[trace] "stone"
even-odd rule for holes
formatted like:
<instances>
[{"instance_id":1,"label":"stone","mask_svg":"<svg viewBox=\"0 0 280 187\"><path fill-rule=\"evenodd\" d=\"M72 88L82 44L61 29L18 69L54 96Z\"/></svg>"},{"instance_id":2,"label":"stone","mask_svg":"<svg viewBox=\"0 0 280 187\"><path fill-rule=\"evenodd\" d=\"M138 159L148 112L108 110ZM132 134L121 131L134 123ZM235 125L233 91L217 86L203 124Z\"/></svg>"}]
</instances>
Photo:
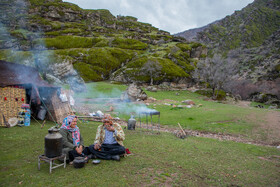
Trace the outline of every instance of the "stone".
<instances>
[{"instance_id":1,"label":"stone","mask_svg":"<svg viewBox=\"0 0 280 187\"><path fill-rule=\"evenodd\" d=\"M50 74L46 74L46 78L49 83L54 85L61 86L63 84L62 81L61 81L56 77Z\"/></svg>"},{"instance_id":2,"label":"stone","mask_svg":"<svg viewBox=\"0 0 280 187\"><path fill-rule=\"evenodd\" d=\"M268 109L277 109L278 108L277 105L272 105L274 106L269 106Z\"/></svg>"},{"instance_id":3,"label":"stone","mask_svg":"<svg viewBox=\"0 0 280 187\"><path fill-rule=\"evenodd\" d=\"M157 88L152 86L148 86L146 89L149 91L153 92L157 92Z\"/></svg>"},{"instance_id":4,"label":"stone","mask_svg":"<svg viewBox=\"0 0 280 187\"><path fill-rule=\"evenodd\" d=\"M181 102L184 103L188 105L195 105L195 103L191 100L185 100Z\"/></svg>"},{"instance_id":5,"label":"stone","mask_svg":"<svg viewBox=\"0 0 280 187\"><path fill-rule=\"evenodd\" d=\"M137 99L142 100L146 100L148 98L146 93L137 85L133 83L134 84L130 84L124 94L124 95L123 99L127 99L131 101L137 101ZM122 98L121 99L122 101Z\"/></svg>"},{"instance_id":6,"label":"stone","mask_svg":"<svg viewBox=\"0 0 280 187\"><path fill-rule=\"evenodd\" d=\"M156 102L158 100L152 97L148 97L147 101L146 99L145 102L150 103Z\"/></svg>"}]
</instances>

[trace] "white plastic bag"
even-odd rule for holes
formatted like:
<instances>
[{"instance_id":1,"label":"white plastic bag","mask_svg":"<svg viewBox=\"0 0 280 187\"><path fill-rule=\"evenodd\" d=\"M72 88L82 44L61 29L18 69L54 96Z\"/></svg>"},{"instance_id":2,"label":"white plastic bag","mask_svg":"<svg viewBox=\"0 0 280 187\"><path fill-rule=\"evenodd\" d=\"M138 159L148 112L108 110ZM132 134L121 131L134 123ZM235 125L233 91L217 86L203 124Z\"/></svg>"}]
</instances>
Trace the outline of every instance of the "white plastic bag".
<instances>
[{"instance_id":1,"label":"white plastic bag","mask_svg":"<svg viewBox=\"0 0 280 187\"><path fill-rule=\"evenodd\" d=\"M68 100L66 94L60 94L60 96L59 97L62 102L67 102Z\"/></svg>"},{"instance_id":2,"label":"white plastic bag","mask_svg":"<svg viewBox=\"0 0 280 187\"><path fill-rule=\"evenodd\" d=\"M99 117L103 117L104 115L99 109L96 113Z\"/></svg>"},{"instance_id":3,"label":"white plastic bag","mask_svg":"<svg viewBox=\"0 0 280 187\"><path fill-rule=\"evenodd\" d=\"M69 102L71 106L74 106L75 105L75 101L73 97L70 95L69 98Z\"/></svg>"}]
</instances>

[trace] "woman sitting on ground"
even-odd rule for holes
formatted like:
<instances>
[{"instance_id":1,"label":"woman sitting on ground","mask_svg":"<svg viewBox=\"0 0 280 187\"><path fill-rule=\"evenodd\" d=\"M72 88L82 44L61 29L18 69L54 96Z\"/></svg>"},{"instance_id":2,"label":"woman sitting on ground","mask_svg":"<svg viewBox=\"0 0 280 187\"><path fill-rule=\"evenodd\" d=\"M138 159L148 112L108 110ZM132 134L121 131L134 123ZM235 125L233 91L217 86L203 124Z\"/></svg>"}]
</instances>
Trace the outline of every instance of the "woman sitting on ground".
<instances>
[{"instance_id":1,"label":"woman sitting on ground","mask_svg":"<svg viewBox=\"0 0 280 187\"><path fill-rule=\"evenodd\" d=\"M71 115L70 115L63 120L63 123L60 129L60 133L62 136L63 145L62 154L63 152L66 156L66 160L71 163L74 159L76 157L85 157L86 161L87 161L88 158L86 157L87 153L87 149L85 149L83 143L83 139L80 133L80 131L77 125L77 116Z\"/></svg>"}]
</instances>

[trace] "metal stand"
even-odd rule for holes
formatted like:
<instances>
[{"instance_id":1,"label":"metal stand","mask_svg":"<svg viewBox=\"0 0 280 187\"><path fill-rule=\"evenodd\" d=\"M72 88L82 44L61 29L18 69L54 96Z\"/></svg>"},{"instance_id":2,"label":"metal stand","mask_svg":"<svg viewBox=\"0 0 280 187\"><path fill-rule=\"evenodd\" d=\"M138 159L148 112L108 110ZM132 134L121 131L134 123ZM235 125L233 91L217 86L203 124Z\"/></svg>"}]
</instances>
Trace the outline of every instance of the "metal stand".
<instances>
[{"instance_id":1,"label":"metal stand","mask_svg":"<svg viewBox=\"0 0 280 187\"><path fill-rule=\"evenodd\" d=\"M57 157L51 158L49 158L44 155L39 155L38 158L38 170L40 170L41 161L45 161L43 162L49 163L50 167L49 168L49 172L51 173L53 171L51 170L61 166L65 166L63 167L66 168L66 155L62 154L62 155ZM58 164L53 161L58 160L60 159L61 161L63 158L63 162L62 164Z\"/></svg>"},{"instance_id":2,"label":"metal stand","mask_svg":"<svg viewBox=\"0 0 280 187\"><path fill-rule=\"evenodd\" d=\"M148 130L149 128L148 116L150 115L151 121L151 130L153 130L154 124L153 126L154 122L153 124L153 117L151 116L156 115L158 115L158 120L157 125L154 126L157 126L159 132L160 128L160 112L154 112L152 113L139 113L140 125L140 127L142 127L142 123L141 116L142 115L144 114L146 117L146 126Z\"/></svg>"}]
</instances>

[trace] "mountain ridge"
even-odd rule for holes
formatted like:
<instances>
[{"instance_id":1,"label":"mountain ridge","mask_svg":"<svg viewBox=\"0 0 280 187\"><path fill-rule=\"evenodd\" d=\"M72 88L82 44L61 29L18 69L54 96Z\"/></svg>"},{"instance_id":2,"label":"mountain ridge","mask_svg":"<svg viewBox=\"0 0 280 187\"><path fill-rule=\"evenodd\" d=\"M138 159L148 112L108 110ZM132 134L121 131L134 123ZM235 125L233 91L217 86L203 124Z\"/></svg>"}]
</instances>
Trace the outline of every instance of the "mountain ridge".
<instances>
[{"instance_id":1,"label":"mountain ridge","mask_svg":"<svg viewBox=\"0 0 280 187\"><path fill-rule=\"evenodd\" d=\"M239 71L237 75L235 75L234 80L226 86L225 90L238 95L242 95L243 100L244 99L254 98L253 94L264 93L277 95L280 100L280 89L278 84L280 79L280 34L280 1L276 0L255 0L254 2L245 7L241 11L236 11L231 15L201 28L196 32L198 30L190 30L179 33L174 36L183 37L188 40L190 35L192 41L201 43L207 46L210 56L217 53L221 54L225 58L231 56L231 60L229 63L237 62L239 66ZM238 88L243 88L238 91L235 90Z\"/></svg>"}]
</instances>

